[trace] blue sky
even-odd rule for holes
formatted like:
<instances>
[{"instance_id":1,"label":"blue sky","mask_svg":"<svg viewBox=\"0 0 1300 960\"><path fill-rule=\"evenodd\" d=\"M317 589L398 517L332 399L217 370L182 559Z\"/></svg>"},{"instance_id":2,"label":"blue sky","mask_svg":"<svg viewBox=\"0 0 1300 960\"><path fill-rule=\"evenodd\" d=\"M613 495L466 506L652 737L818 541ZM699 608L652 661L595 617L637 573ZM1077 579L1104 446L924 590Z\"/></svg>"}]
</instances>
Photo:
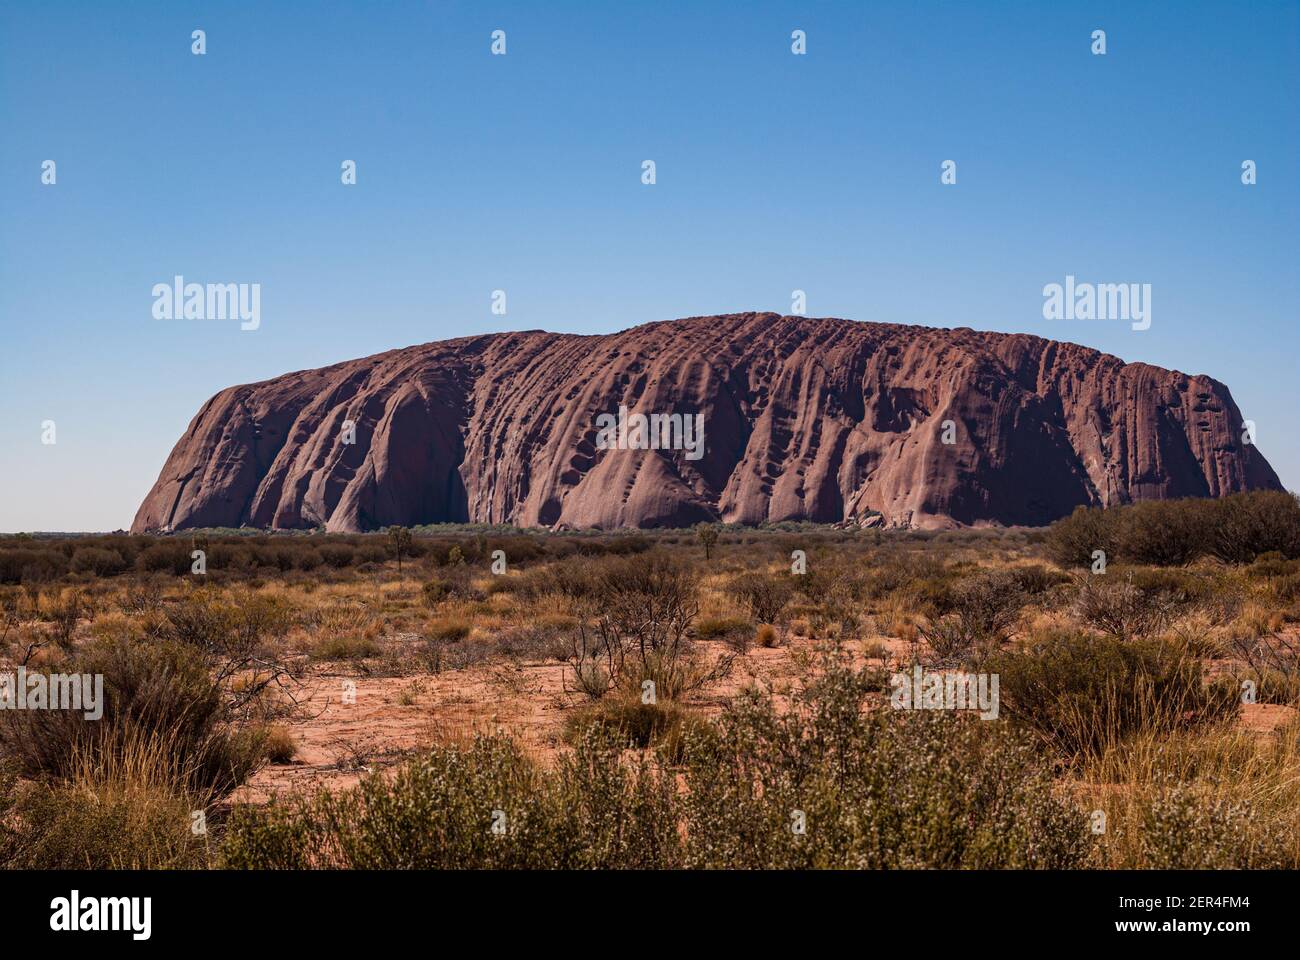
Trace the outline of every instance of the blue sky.
<instances>
[{"instance_id":1,"label":"blue sky","mask_svg":"<svg viewBox=\"0 0 1300 960\"><path fill-rule=\"evenodd\" d=\"M11 2L0 8L0 479L0 531L126 528L175 441L206 398L225 386L431 340L510 328L599 333L681 316L760 309L790 312L792 289L806 290L809 315L1041 334L1226 382L1283 482L1300 489L1300 297L1297 207L1297 3L484 3ZM200 282L260 282L262 327L244 332L235 321L153 320L151 287L178 274ZM1152 284L1152 328L1134 332L1125 321L1044 320L1042 287L1065 279ZM340 163L357 161L358 185L340 184ZM792 56L790 32L806 30L808 54ZM489 54L494 29L506 30L507 56ZM957 185L940 184L940 163L957 161ZM1258 185L1240 184L1244 159L1258 163ZM490 312L492 290L507 291L508 315ZM1107 55L1090 54L1092 30L1106 30ZM57 185L41 185L41 162L57 161ZM191 54L192 30L206 30L207 55ZM642 160L656 161L657 184L640 184ZM57 444L41 444L43 420L56 421Z\"/></svg>"}]
</instances>

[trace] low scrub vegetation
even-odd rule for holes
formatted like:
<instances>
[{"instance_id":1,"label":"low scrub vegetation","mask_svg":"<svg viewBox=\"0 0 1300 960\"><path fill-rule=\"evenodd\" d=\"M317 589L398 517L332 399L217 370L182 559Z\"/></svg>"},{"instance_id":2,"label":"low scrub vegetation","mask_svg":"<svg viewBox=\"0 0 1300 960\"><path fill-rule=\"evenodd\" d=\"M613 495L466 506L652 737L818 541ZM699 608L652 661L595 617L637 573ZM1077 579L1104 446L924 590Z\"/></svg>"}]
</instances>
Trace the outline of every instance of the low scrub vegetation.
<instances>
[{"instance_id":1,"label":"low scrub vegetation","mask_svg":"<svg viewBox=\"0 0 1300 960\"><path fill-rule=\"evenodd\" d=\"M1247 564L1264 554L1275 553L1288 560L1300 557L1300 503L1295 495L1275 490L1230 495L1218 500L1193 499L1143 502L1119 508L1108 509L1077 507L1071 516L1053 524L1047 540L1049 555L1062 566L1089 566L1096 561L1095 552L1102 551L1108 559L1155 565L1184 565L1206 555L1231 564Z\"/></svg>"},{"instance_id":2,"label":"low scrub vegetation","mask_svg":"<svg viewBox=\"0 0 1300 960\"><path fill-rule=\"evenodd\" d=\"M863 700L878 681L832 663L790 711L777 711L771 698L756 693L739 701L707 734L688 735L676 766L654 754L624 761L628 724L584 724L573 751L550 770L537 768L508 738L481 738L466 746L441 747L389 777L372 777L356 789L235 815L222 853L228 866L270 868L623 868L998 867L1065 868L1085 864L1091 838L1080 812L1052 795L1050 774L1037 760L1031 744L961 717L870 709Z\"/></svg>"},{"instance_id":3,"label":"low scrub vegetation","mask_svg":"<svg viewBox=\"0 0 1300 960\"><path fill-rule=\"evenodd\" d=\"M0 537L0 673L101 675L105 692L100 721L69 710L0 710L0 863L13 867L482 868L1295 868L1300 863L1300 509L1294 496L1273 492L1076 511L1047 530L894 531L779 524L757 530L714 523L686 531L556 533L492 527L397 528L366 535L211 530L164 537ZM976 675L997 694L996 710L895 709L894 677Z\"/></svg>"}]
</instances>

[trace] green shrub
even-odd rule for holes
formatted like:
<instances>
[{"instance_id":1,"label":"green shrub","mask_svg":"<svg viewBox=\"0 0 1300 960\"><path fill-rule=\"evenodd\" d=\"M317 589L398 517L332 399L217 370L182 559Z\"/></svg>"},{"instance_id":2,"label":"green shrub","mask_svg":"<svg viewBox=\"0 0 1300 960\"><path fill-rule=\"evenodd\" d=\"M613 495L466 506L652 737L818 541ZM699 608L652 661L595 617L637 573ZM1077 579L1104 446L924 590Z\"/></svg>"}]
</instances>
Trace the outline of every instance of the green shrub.
<instances>
[{"instance_id":1,"label":"green shrub","mask_svg":"<svg viewBox=\"0 0 1300 960\"><path fill-rule=\"evenodd\" d=\"M1094 562L1093 553L1098 550L1104 551L1108 558L1118 554L1118 511L1080 505L1076 507L1070 516L1057 521L1047 533L1046 546L1048 554L1055 562L1064 567L1090 566Z\"/></svg>"},{"instance_id":2,"label":"green shrub","mask_svg":"<svg viewBox=\"0 0 1300 960\"><path fill-rule=\"evenodd\" d=\"M1300 557L1300 502L1295 494L1278 491L1258 491L1231 495L1215 502L1210 512L1208 547L1217 558L1229 563L1249 563L1264 553L1275 552L1288 559Z\"/></svg>"},{"instance_id":3,"label":"green shrub","mask_svg":"<svg viewBox=\"0 0 1300 960\"><path fill-rule=\"evenodd\" d=\"M1082 814L1054 795L1050 771L1040 763L1031 744L998 725L939 711L863 710L864 697L882 685L878 672L854 672L834 662L801 694L788 712L777 709L770 695L750 693L724 715L715 741L687 745L683 810L687 866L734 868L1064 868L1082 865L1090 844ZM802 819L804 834L792 829Z\"/></svg>"},{"instance_id":4,"label":"green shrub","mask_svg":"<svg viewBox=\"0 0 1300 960\"><path fill-rule=\"evenodd\" d=\"M1126 507L1121 511L1120 528L1120 554L1132 562L1164 566L1183 566L1205 553L1211 506L1208 500L1182 499L1164 501L1142 501Z\"/></svg>"},{"instance_id":5,"label":"green shrub","mask_svg":"<svg viewBox=\"0 0 1300 960\"><path fill-rule=\"evenodd\" d=\"M983 663L980 669L999 675L1000 713L1015 724L1028 729L1059 756L1070 761L1099 756L1105 749L1140 731L1163 732L1233 719L1239 710L1239 699L1233 692L1204 684L1201 663L1179 646L1150 640L1134 641L1067 633L1052 636L1024 651L999 653Z\"/></svg>"},{"instance_id":6,"label":"green shrub","mask_svg":"<svg viewBox=\"0 0 1300 960\"><path fill-rule=\"evenodd\" d=\"M226 863L233 867L340 867L364 869L464 869L578 866L586 850L599 839L591 835L567 835L559 828L565 817L556 789L546 790L542 775L512 741L503 738L478 738L468 747L437 747L425 759L402 766L393 776L369 776L358 788L338 793L324 792L311 799L298 799L260 811L244 808L231 816L224 849Z\"/></svg>"}]
</instances>

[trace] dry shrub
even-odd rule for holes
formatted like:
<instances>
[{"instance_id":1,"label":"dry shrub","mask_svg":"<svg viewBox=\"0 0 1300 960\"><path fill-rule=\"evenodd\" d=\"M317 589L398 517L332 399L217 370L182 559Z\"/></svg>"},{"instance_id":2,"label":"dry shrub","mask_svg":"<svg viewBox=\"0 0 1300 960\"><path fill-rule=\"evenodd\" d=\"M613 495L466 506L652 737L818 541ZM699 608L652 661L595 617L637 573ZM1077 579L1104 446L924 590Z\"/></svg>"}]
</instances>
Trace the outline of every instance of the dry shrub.
<instances>
[{"instance_id":1,"label":"dry shrub","mask_svg":"<svg viewBox=\"0 0 1300 960\"><path fill-rule=\"evenodd\" d=\"M959 616L947 616L923 621L917 625L916 630L924 639L932 652L934 664L942 665L957 665L971 656L974 651L976 635Z\"/></svg>"},{"instance_id":2,"label":"dry shrub","mask_svg":"<svg viewBox=\"0 0 1300 960\"><path fill-rule=\"evenodd\" d=\"M355 660L364 659L378 655L381 651L378 643L363 634L343 633L328 633L321 635L311 650L311 656L318 660Z\"/></svg>"},{"instance_id":3,"label":"dry shrub","mask_svg":"<svg viewBox=\"0 0 1300 960\"><path fill-rule=\"evenodd\" d=\"M905 641L910 643L915 641L917 637L916 615L904 607L899 601L895 600L882 607L874 616L876 629L881 635Z\"/></svg>"},{"instance_id":4,"label":"dry shrub","mask_svg":"<svg viewBox=\"0 0 1300 960\"><path fill-rule=\"evenodd\" d=\"M646 702L638 695L623 695L604 699L579 708L568 716L565 723L565 739L571 743L578 743L593 724L609 727L626 747L647 748L657 744L682 722L685 715L684 709L671 700L659 702Z\"/></svg>"},{"instance_id":5,"label":"dry shrub","mask_svg":"<svg viewBox=\"0 0 1300 960\"><path fill-rule=\"evenodd\" d=\"M727 586L727 593L746 608L755 622L770 624L776 622L795 593L795 585L789 574L770 574L763 572L747 572L733 579Z\"/></svg>"},{"instance_id":6,"label":"dry shrub","mask_svg":"<svg viewBox=\"0 0 1300 960\"><path fill-rule=\"evenodd\" d=\"M1112 574L1108 576L1084 575L1080 580L1074 607L1075 614L1080 621L1108 635L1122 639L1141 638L1157 633L1170 621L1174 608L1174 600L1162 589L1145 589L1137 585L1131 577L1121 578Z\"/></svg>"},{"instance_id":7,"label":"dry shrub","mask_svg":"<svg viewBox=\"0 0 1300 960\"><path fill-rule=\"evenodd\" d=\"M424 632L425 636L430 640L436 643L455 643L467 638L473 630L473 625L471 621L463 617L450 615L445 617L432 620L427 623Z\"/></svg>"},{"instance_id":8,"label":"dry shrub","mask_svg":"<svg viewBox=\"0 0 1300 960\"><path fill-rule=\"evenodd\" d=\"M282 726L276 725L269 728L265 734L265 747L266 757L269 762L276 764L286 764L292 761L298 750L297 742L291 731Z\"/></svg>"},{"instance_id":9,"label":"dry shrub","mask_svg":"<svg viewBox=\"0 0 1300 960\"><path fill-rule=\"evenodd\" d=\"M569 658L577 687L588 696L599 696L611 687L639 690L646 681L652 681L660 698L678 698L728 674L736 654L726 654L710 662L696 648L691 636L699 611L699 578L692 569L656 552L603 561L596 582L598 603L591 623L580 622L571 642Z\"/></svg>"},{"instance_id":10,"label":"dry shrub","mask_svg":"<svg viewBox=\"0 0 1300 960\"><path fill-rule=\"evenodd\" d=\"M700 619L696 625L696 636L702 640L719 640L728 639L738 634L749 634L755 626L748 620L736 617L706 617Z\"/></svg>"}]
</instances>

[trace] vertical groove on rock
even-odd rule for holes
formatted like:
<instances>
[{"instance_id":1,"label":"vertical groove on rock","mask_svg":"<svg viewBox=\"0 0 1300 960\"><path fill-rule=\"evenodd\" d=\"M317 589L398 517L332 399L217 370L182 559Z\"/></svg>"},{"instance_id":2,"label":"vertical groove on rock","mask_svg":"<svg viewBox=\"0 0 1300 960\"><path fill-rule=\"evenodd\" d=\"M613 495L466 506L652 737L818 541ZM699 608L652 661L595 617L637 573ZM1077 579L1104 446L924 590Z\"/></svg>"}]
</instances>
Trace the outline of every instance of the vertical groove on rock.
<instances>
[{"instance_id":1,"label":"vertical groove on rock","mask_svg":"<svg viewBox=\"0 0 1300 960\"><path fill-rule=\"evenodd\" d=\"M205 404L175 447L136 516L133 531L245 525L283 529L363 530L394 523L479 522L578 527L681 526L709 518L746 523L783 520L842 521L879 513L884 524L938 527L960 524L1042 524L1076 506L1281 487L1275 473L1254 446L1241 444L1242 418L1226 387L1211 379L1120 360L1082 346L1027 336L749 313L658 322L607 335L577 336L534 331L476 336L422 345L222 391ZM596 417L622 406L633 412L704 416L705 455L690 460L684 450L597 449ZM341 443L345 419L356 423L356 444ZM942 443L945 421L953 421L957 443Z\"/></svg>"}]
</instances>

